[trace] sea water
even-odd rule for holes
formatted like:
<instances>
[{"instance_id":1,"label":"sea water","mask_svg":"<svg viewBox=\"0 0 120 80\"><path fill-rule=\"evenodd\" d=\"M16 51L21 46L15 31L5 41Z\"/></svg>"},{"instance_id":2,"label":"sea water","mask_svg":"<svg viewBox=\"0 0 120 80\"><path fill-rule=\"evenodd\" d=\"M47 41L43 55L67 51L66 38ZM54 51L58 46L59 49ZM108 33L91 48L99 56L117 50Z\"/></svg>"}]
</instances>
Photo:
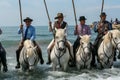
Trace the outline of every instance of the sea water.
<instances>
[{"instance_id":1,"label":"sea water","mask_svg":"<svg viewBox=\"0 0 120 80\"><path fill-rule=\"evenodd\" d=\"M47 65L45 64L47 61L47 50L46 50L48 45L52 39L53 38L52 33L49 32L47 26L34 26L36 27L36 31L37 37L36 35L36 40L40 46L42 50L43 57L45 61L44 65L40 65L39 62L37 67L34 71L30 72L22 72L21 70L17 70L15 69L16 61L16 56L15 52L18 46L19 42L22 36L17 34L18 27L16 26L3 26L1 28L4 34L0 35L0 40L2 44L6 50L7 54L7 59L8 67L9 71L5 73L1 72L0 73L0 80L120 80L120 62L118 59L117 62L114 62L114 66L110 69L106 69L102 70L94 69L88 70L86 69L79 71L75 68L68 68L68 70L67 72L63 72L59 70L55 71L52 71L51 65ZM67 39L73 44L77 37L75 36L74 35L74 28L73 26L69 26L68 29L68 35ZM91 41L94 42L95 38L97 34L91 29L92 31Z\"/></svg>"}]
</instances>

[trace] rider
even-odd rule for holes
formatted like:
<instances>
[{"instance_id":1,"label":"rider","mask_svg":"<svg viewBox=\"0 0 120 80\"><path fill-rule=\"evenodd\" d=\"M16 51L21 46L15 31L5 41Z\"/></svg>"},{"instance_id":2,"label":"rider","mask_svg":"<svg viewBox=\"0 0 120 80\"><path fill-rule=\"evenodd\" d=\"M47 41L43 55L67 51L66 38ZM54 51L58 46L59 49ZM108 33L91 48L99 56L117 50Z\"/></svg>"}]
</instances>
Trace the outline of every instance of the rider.
<instances>
[{"instance_id":1,"label":"rider","mask_svg":"<svg viewBox=\"0 0 120 80\"><path fill-rule=\"evenodd\" d=\"M37 46L37 49L38 55L40 59L40 63L43 64L44 62L43 58L42 57L42 53L41 49L35 41L36 33L35 29L31 24L33 20L31 18L27 17L25 18L27 19L22 20L25 22L25 26L23 28L23 25L20 25L20 27L18 31L18 34L21 34L23 31L23 34L22 39L18 48L16 51L16 56L17 64L15 68L18 69L16 68L20 68L20 61L19 63L20 51L21 51L23 47L24 41L28 39L28 40L32 40L35 46Z\"/></svg>"},{"instance_id":2,"label":"rider","mask_svg":"<svg viewBox=\"0 0 120 80\"><path fill-rule=\"evenodd\" d=\"M82 35L80 36L87 35L91 35L91 31L89 26L85 24L86 19L85 16L80 16L79 20L80 22L80 24L78 26L77 24L74 32L75 35L77 35L77 38L73 45L73 49L74 57L74 62L76 62L76 56L77 48L79 47L80 43L80 37L78 36Z\"/></svg>"},{"instance_id":3,"label":"rider","mask_svg":"<svg viewBox=\"0 0 120 80\"><path fill-rule=\"evenodd\" d=\"M3 47L1 43L0 44L0 55L1 61L3 65L3 71L6 72L8 71L7 65L6 52ZM2 34L2 30L0 28L0 36Z\"/></svg>"},{"instance_id":4,"label":"rider","mask_svg":"<svg viewBox=\"0 0 120 80\"><path fill-rule=\"evenodd\" d=\"M62 29L67 28L67 24L64 20L63 22L64 18L63 13L59 13L58 12L57 17L54 18L58 20L56 22L55 20L53 27L52 24L53 23L49 22L50 30L49 28L50 32L53 32L55 38L55 28L60 29ZM47 49L48 55L48 60L47 64L50 64L51 62L50 55L51 51L54 46L54 38L49 45ZM71 54L74 52L72 51L73 49L72 45L67 39L66 44L67 48L68 46L69 52L72 59L72 55Z\"/></svg>"},{"instance_id":5,"label":"rider","mask_svg":"<svg viewBox=\"0 0 120 80\"><path fill-rule=\"evenodd\" d=\"M112 24L106 20L106 16L107 16L105 12L102 12L100 16L101 19L99 23L98 21L98 24L94 27L94 31L98 33L96 40L95 38L94 47L95 47L94 56L94 58L96 54L97 55L98 48L100 44L102 41L102 37L110 30L112 30ZM93 64L95 64L95 58L93 61Z\"/></svg>"}]
</instances>

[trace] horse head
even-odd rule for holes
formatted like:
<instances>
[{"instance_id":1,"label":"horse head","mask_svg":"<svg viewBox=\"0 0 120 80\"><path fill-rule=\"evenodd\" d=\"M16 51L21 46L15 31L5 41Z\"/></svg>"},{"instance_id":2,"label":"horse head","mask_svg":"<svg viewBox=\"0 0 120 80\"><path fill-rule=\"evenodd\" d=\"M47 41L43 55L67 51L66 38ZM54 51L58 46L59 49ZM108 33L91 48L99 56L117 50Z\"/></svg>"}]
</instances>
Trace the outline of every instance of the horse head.
<instances>
[{"instance_id":1,"label":"horse head","mask_svg":"<svg viewBox=\"0 0 120 80\"><path fill-rule=\"evenodd\" d=\"M29 67L29 71L30 70L34 69L35 66L37 61L36 62L37 59L36 58L38 57L36 49L37 49L36 45L35 47L32 41L31 40L27 40L24 42L24 46L26 50L25 49L26 53L25 51L26 55L26 59L28 59L26 61Z\"/></svg>"},{"instance_id":2,"label":"horse head","mask_svg":"<svg viewBox=\"0 0 120 80\"><path fill-rule=\"evenodd\" d=\"M84 53L86 53L90 54L91 53L90 48L91 44L90 46L90 37L92 36L88 35L83 35L85 36L80 36L81 40L80 38L80 45L82 49L83 47Z\"/></svg>"},{"instance_id":3,"label":"horse head","mask_svg":"<svg viewBox=\"0 0 120 80\"><path fill-rule=\"evenodd\" d=\"M120 50L120 31L118 30L112 30L107 33L107 34L110 40L111 40L114 47Z\"/></svg>"},{"instance_id":4,"label":"horse head","mask_svg":"<svg viewBox=\"0 0 120 80\"><path fill-rule=\"evenodd\" d=\"M58 50L63 51L67 50L66 49L65 42L66 44L66 29L56 29L55 42L56 45Z\"/></svg>"}]
</instances>

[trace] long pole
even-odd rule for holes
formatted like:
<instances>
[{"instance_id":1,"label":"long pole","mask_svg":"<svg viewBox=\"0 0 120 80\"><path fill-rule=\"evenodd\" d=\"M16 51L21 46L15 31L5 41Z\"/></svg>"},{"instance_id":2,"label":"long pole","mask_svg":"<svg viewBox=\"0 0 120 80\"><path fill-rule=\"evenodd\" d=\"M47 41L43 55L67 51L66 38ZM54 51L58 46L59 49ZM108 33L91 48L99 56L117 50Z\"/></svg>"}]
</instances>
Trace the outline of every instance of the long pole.
<instances>
[{"instance_id":1,"label":"long pole","mask_svg":"<svg viewBox=\"0 0 120 80\"><path fill-rule=\"evenodd\" d=\"M47 5L45 0L44 1L44 3L47 15L49 22L51 22L48 10Z\"/></svg>"},{"instance_id":2,"label":"long pole","mask_svg":"<svg viewBox=\"0 0 120 80\"><path fill-rule=\"evenodd\" d=\"M45 0L44 0L44 4L45 6L46 12L49 22L51 22L48 10L47 5ZM49 26L51 30L52 28L51 24L50 26Z\"/></svg>"},{"instance_id":3,"label":"long pole","mask_svg":"<svg viewBox=\"0 0 120 80\"><path fill-rule=\"evenodd\" d=\"M77 20L75 7L74 0L72 0L73 9L74 13L75 23L77 26Z\"/></svg>"},{"instance_id":4,"label":"long pole","mask_svg":"<svg viewBox=\"0 0 120 80\"><path fill-rule=\"evenodd\" d=\"M21 4L21 0L19 0L19 5L20 17L20 21L21 25L23 25L22 16L22 11ZM22 38L23 36L23 27L22 29Z\"/></svg>"},{"instance_id":5,"label":"long pole","mask_svg":"<svg viewBox=\"0 0 120 80\"><path fill-rule=\"evenodd\" d=\"M101 13L103 12L104 6L104 0L102 0L102 2Z\"/></svg>"}]
</instances>

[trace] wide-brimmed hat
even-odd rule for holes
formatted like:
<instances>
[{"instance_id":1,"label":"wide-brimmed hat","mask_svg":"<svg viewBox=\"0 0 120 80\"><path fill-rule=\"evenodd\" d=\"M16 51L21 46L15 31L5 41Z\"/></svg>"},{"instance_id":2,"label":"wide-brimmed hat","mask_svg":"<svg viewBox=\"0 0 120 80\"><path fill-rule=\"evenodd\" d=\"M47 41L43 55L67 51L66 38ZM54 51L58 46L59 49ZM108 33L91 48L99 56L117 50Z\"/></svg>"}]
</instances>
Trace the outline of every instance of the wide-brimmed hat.
<instances>
[{"instance_id":1,"label":"wide-brimmed hat","mask_svg":"<svg viewBox=\"0 0 120 80\"><path fill-rule=\"evenodd\" d=\"M105 12L102 12L100 15L100 17L103 16L107 16Z\"/></svg>"},{"instance_id":2,"label":"wide-brimmed hat","mask_svg":"<svg viewBox=\"0 0 120 80\"><path fill-rule=\"evenodd\" d=\"M63 13L58 13L56 17L54 18L56 19L65 17L63 15Z\"/></svg>"},{"instance_id":3,"label":"wide-brimmed hat","mask_svg":"<svg viewBox=\"0 0 120 80\"><path fill-rule=\"evenodd\" d=\"M84 17L86 16L80 16L79 19L79 21L84 20L88 20Z\"/></svg>"},{"instance_id":4,"label":"wide-brimmed hat","mask_svg":"<svg viewBox=\"0 0 120 80\"><path fill-rule=\"evenodd\" d=\"M22 21L26 22L27 21L31 21L32 22L34 20L28 17L27 17Z\"/></svg>"}]
</instances>

